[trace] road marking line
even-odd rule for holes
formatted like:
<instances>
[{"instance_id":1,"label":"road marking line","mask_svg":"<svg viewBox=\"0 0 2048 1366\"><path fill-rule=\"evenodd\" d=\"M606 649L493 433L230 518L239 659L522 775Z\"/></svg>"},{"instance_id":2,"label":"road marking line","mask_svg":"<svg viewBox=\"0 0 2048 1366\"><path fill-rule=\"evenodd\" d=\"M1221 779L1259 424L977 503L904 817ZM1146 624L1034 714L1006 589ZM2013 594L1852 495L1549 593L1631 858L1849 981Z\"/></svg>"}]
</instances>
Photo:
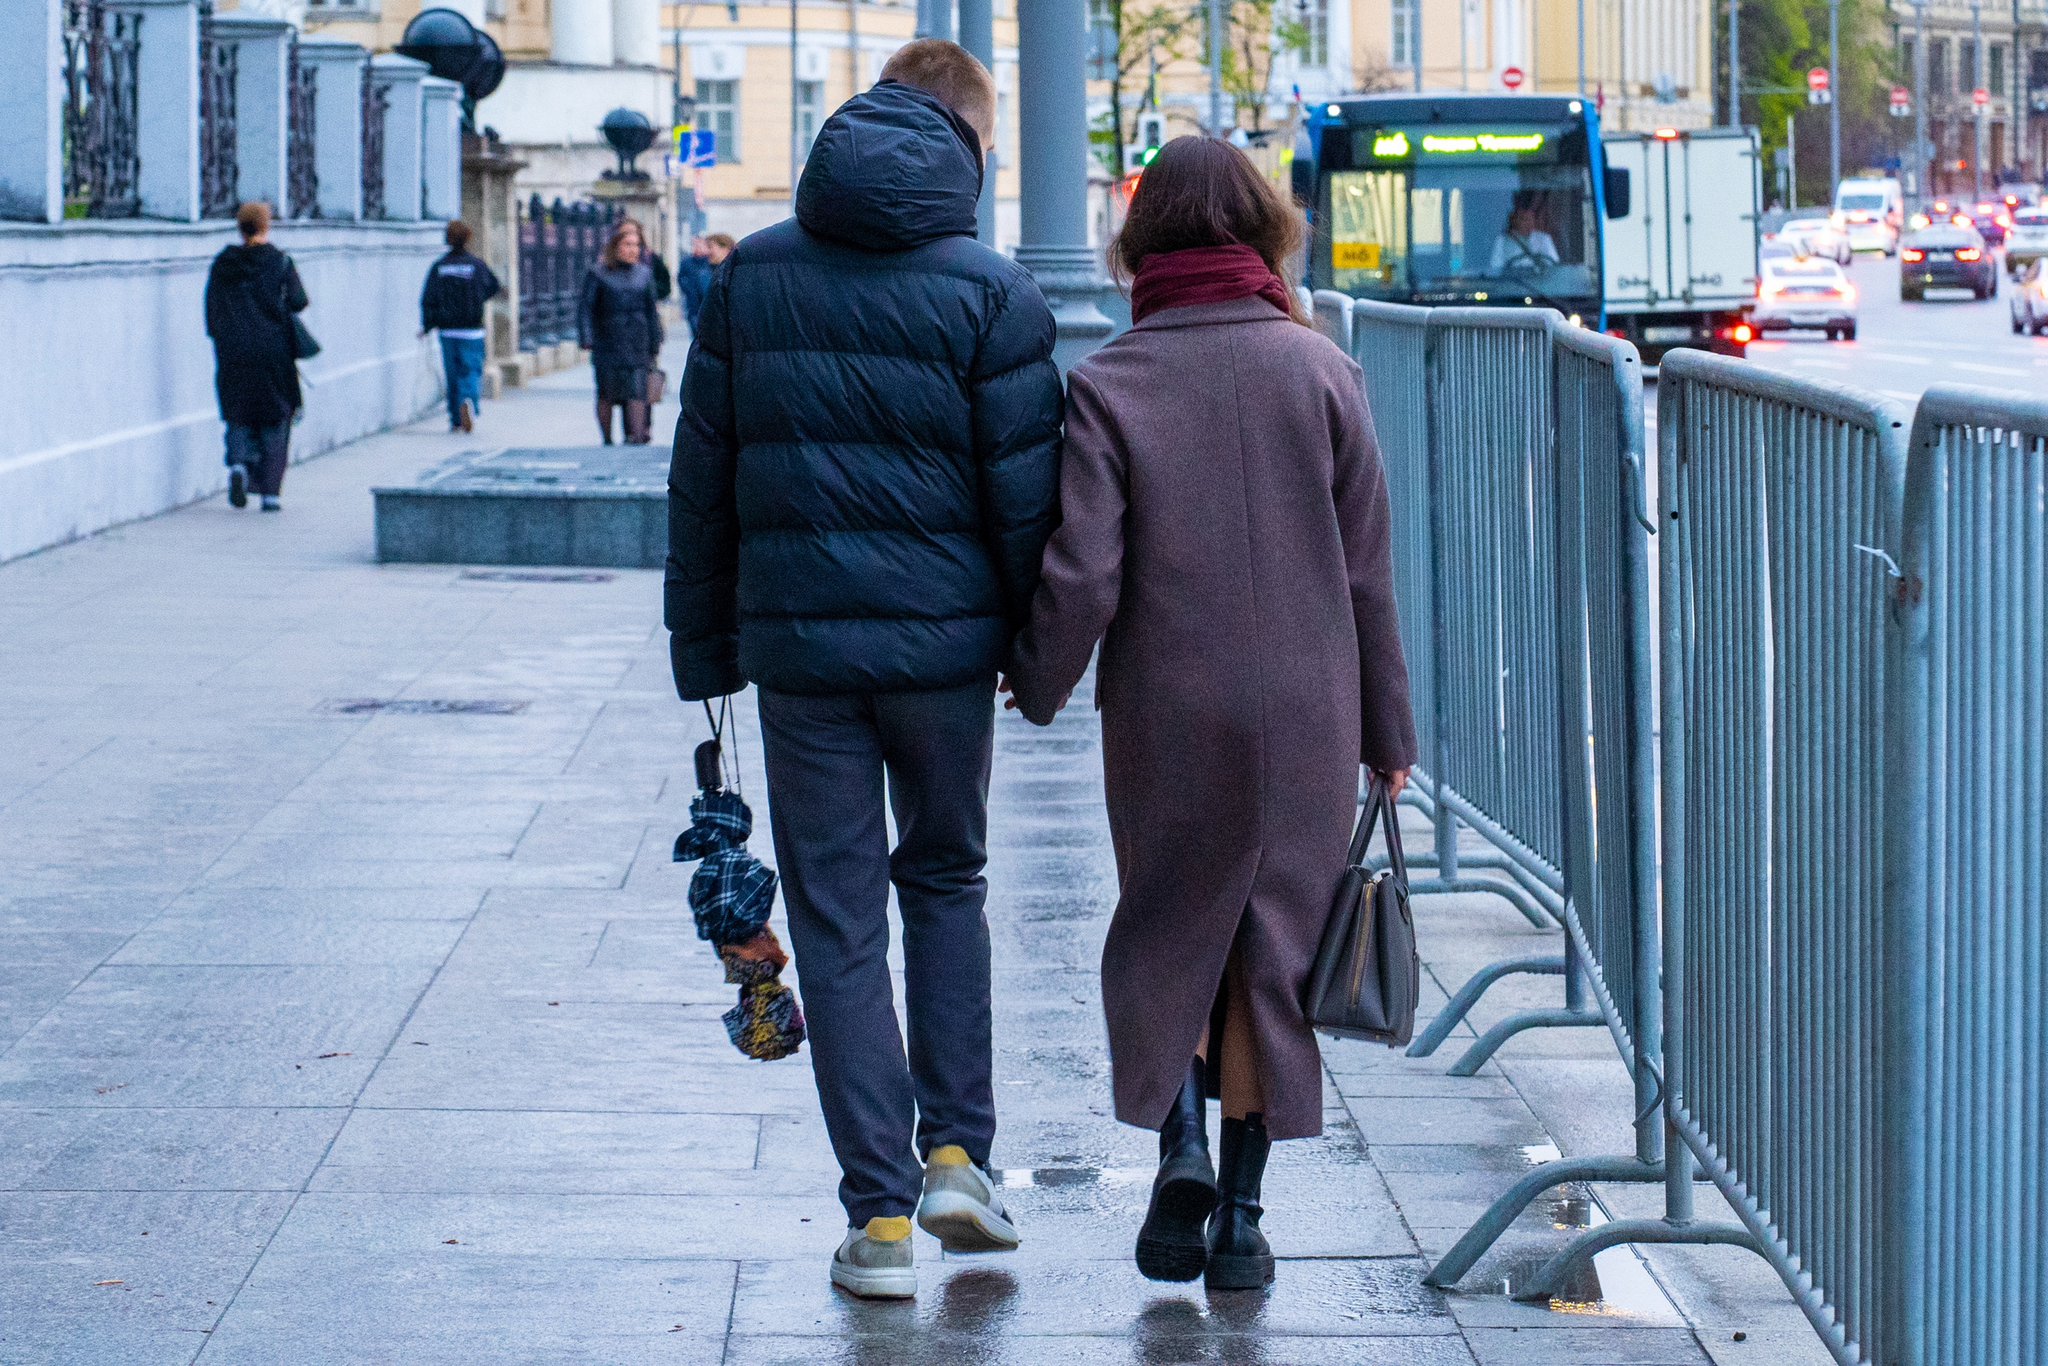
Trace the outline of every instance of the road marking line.
<instances>
[{"instance_id":1,"label":"road marking line","mask_svg":"<svg viewBox=\"0 0 2048 1366\"><path fill-rule=\"evenodd\" d=\"M2015 376L2023 376L2028 372L2022 369L1956 361L1946 362L1952 368L1976 372Z\"/></svg>"}]
</instances>

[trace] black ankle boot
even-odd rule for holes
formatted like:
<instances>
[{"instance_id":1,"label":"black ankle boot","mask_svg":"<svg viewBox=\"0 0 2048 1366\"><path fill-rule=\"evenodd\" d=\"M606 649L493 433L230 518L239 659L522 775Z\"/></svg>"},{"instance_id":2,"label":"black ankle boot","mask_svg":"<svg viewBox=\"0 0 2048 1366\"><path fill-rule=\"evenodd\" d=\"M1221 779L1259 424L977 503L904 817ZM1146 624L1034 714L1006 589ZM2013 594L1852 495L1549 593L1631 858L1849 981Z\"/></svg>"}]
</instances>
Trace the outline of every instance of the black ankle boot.
<instances>
[{"instance_id":1,"label":"black ankle boot","mask_svg":"<svg viewBox=\"0 0 2048 1366\"><path fill-rule=\"evenodd\" d=\"M1204 1094L1204 1064L1199 1058L1191 1063L1174 1106L1160 1132L1160 1162L1146 1219L1136 1243L1136 1262L1141 1274L1152 1280L1185 1282L1201 1277L1208 1257L1203 1225L1217 1200L1217 1186L1208 1146Z\"/></svg>"},{"instance_id":2,"label":"black ankle boot","mask_svg":"<svg viewBox=\"0 0 2048 1366\"><path fill-rule=\"evenodd\" d=\"M1261 1115L1253 1114L1242 1120L1224 1119L1222 1129L1221 1152L1218 1167L1218 1204L1208 1223L1206 1282L1209 1289L1250 1289L1264 1286L1274 1279L1274 1260L1268 1241L1260 1229L1260 1188L1270 1146Z\"/></svg>"}]
</instances>

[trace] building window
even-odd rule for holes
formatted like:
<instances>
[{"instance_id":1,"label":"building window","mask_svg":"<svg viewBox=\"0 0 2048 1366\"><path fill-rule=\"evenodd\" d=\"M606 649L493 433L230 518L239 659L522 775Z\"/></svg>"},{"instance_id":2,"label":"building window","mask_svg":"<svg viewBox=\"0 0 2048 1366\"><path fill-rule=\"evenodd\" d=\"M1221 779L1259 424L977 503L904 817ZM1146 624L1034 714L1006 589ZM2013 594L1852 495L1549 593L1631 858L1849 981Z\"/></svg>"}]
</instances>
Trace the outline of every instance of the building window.
<instances>
[{"instance_id":1,"label":"building window","mask_svg":"<svg viewBox=\"0 0 2048 1366\"><path fill-rule=\"evenodd\" d=\"M797 96L797 115L801 154L807 157L816 138L822 119L823 81L799 81L796 86Z\"/></svg>"},{"instance_id":2,"label":"building window","mask_svg":"<svg viewBox=\"0 0 2048 1366\"><path fill-rule=\"evenodd\" d=\"M736 163L740 160L737 132L737 80L698 80L696 87L697 93L696 126L701 130L710 130L714 135L715 159L719 164Z\"/></svg>"},{"instance_id":3,"label":"building window","mask_svg":"<svg viewBox=\"0 0 2048 1366\"><path fill-rule=\"evenodd\" d=\"M380 0L308 0L307 8L314 13L314 17L338 18L380 18Z\"/></svg>"},{"instance_id":4,"label":"building window","mask_svg":"<svg viewBox=\"0 0 2048 1366\"><path fill-rule=\"evenodd\" d=\"M1994 44L1988 49L1988 92L1995 96L2005 95L2005 65L2006 47Z\"/></svg>"},{"instance_id":5,"label":"building window","mask_svg":"<svg viewBox=\"0 0 2048 1366\"><path fill-rule=\"evenodd\" d=\"M1976 44L1972 40L1964 39L1957 42L1958 69L1956 75L1957 83L1956 87L1959 92L1968 93L1972 90L1979 75L1976 62L1977 56Z\"/></svg>"},{"instance_id":6,"label":"building window","mask_svg":"<svg viewBox=\"0 0 2048 1366\"><path fill-rule=\"evenodd\" d=\"M1392 24L1389 61L1394 67L1406 67L1416 65L1418 60L1417 45L1418 29L1413 4L1419 0L1394 0L1391 13Z\"/></svg>"},{"instance_id":7,"label":"building window","mask_svg":"<svg viewBox=\"0 0 2048 1366\"><path fill-rule=\"evenodd\" d=\"M1302 28L1303 47L1301 57L1304 67L1327 67L1329 63L1329 0L1298 0L1297 12Z\"/></svg>"},{"instance_id":8,"label":"building window","mask_svg":"<svg viewBox=\"0 0 2048 1366\"><path fill-rule=\"evenodd\" d=\"M1911 85L1915 71L1915 39L1908 36L1901 36L1898 41L1898 66L1894 81L1899 84Z\"/></svg>"},{"instance_id":9,"label":"building window","mask_svg":"<svg viewBox=\"0 0 2048 1366\"><path fill-rule=\"evenodd\" d=\"M1944 93L1951 89L1952 84L1949 78L1948 64L1949 40L1936 38L1929 40L1927 55L1928 65L1927 82L1930 92Z\"/></svg>"}]
</instances>

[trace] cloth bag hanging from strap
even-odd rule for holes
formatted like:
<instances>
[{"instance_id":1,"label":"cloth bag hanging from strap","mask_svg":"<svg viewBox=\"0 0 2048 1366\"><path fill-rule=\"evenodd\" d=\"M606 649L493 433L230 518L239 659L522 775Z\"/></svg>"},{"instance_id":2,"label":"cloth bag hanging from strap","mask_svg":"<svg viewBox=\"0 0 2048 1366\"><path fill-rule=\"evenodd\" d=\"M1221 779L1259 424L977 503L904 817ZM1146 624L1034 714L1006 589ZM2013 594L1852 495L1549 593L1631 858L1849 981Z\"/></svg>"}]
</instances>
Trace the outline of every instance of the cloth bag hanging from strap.
<instances>
[{"instance_id":1,"label":"cloth bag hanging from strap","mask_svg":"<svg viewBox=\"0 0 2048 1366\"><path fill-rule=\"evenodd\" d=\"M1408 879L1395 808L1382 777L1373 773L1349 851L1346 868L1310 973L1304 1008L1312 1027L1333 1035L1402 1046L1412 1038L1420 980L1420 965L1409 899ZM1373 871L1363 865L1375 824L1384 820L1389 866Z\"/></svg>"}]
</instances>

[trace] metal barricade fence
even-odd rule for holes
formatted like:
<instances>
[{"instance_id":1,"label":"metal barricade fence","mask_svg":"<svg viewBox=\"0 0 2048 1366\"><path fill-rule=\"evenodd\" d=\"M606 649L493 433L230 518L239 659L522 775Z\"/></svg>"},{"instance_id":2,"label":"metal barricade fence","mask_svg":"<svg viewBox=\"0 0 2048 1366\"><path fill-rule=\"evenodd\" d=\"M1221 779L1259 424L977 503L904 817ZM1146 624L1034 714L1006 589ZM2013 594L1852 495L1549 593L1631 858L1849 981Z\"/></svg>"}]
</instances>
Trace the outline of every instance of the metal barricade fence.
<instances>
[{"instance_id":1,"label":"metal barricade fence","mask_svg":"<svg viewBox=\"0 0 2048 1366\"><path fill-rule=\"evenodd\" d=\"M1352 319L1353 301L1350 296L1331 290L1315 290L1310 296L1311 315L1317 330L1327 337L1348 355L1353 354L1352 337Z\"/></svg>"},{"instance_id":2,"label":"metal barricade fence","mask_svg":"<svg viewBox=\"0 0 2048 1366\"><path fill-rule=\"evenodd\" d=\"M1429 813L1436 824L1434 850L1416 852L1409 861L1416 870L1434 867L1437 875L1412 882L1414 893L1481 892L1504 896L1537 926L1549 926L1562 904L1553 887L1501 850L1459 854L1456 823L1448 806L1438 809L1434 770L1438 745L1437 663L1435 645L1438 573L1431 522L1427 328L1433 309L1361 300L1350 301L1351 351L1364 372L1364 385L1388 482L1394 535L1394 587L1410 677L1410 691L1422 761L1403 799ZM1341 311L1318 296L1319 326ZM1468 869L1506 872L1509 879L1469 875Z\"/></svg>"},{"instance_id":3,"label":"metal barricade fence","mask_svg":"<svg viewBox=\"0 0 2048 1366\"><path fill-rule=\"evenodd\" d=\"M1663 807L1664 1111L1678 1150L1666 1161L1673 1194L1697 1157L1838 1359L1848 1364L1879 1300L1878 1100L1887 1086L1878 1059L1879 915L1884 872L1885 546L1894 543L1904 462L1904 414L1889 402L1847 387L1784 379L1739 362L1686 350L1664 358L1659 397ZM1610 1226L1591 1246L1655 1239L1655 1229ZM1570 1269L1559 1257L1528 1289L1540 1293Z\"/></svg>"},{"instance_id":4,"label":"metal barricade fence","mask_svg":"<svg viewBox=\"0 0 2048 1366\"><path fill-rule=\"evenodd\" d=\"M1532 1297L1552 1293L1579 1258L1623 1240L1748 1244L1751 1235L1740 1226L1694 1220L1689 1159L1666 1151L1659 1105L1663 1044L1657 899L1651 594L1639 357L1626 343L1555 320L1549 329L1556 423L1551 489L1554 508L1553 760L1558 778L1567 939L1565 1008L1521 1012L1489 1030L1454 1070L1468 1076L1506 1037L1530 1027L1605 1023L1634 1082L1634 1153L1575 1157L1541 1164L1503 1194L1428 1274L1430 1284L1455 1285L1542 1191L1570 1181L1665 1182L1666 1208L1662 1219L1605 1224L1567 1247L1519 1293ZM1493 965L1470 982L1454 1004L1469 1005L1492 980L1520 968L1513 962Z\"/></svg>"},{"instance_id":5,"label":"metal barricade fence","mask_svg":"<svg viewBox=\"0 0 2048 1366\"><path fill-rule=\"evenodd\" d=\"M1912 425L1898 566L1889 603L1896 646L1887 704L1891 731L1885 929L1880 982L1886 1026L1882 1122L1884 1207L1865 1209L1885 1235L1880 1302L1842 1293L1837 1301L1850 1335L1883 1366L2033 1366L2048 1348L2048 1050L2048 724L2048 402L2029 396L1945 385L1923 395ZM1858 1092L1857 1118L1874 1120L1875 1089Z\"/></svg>"}]
</instances>

